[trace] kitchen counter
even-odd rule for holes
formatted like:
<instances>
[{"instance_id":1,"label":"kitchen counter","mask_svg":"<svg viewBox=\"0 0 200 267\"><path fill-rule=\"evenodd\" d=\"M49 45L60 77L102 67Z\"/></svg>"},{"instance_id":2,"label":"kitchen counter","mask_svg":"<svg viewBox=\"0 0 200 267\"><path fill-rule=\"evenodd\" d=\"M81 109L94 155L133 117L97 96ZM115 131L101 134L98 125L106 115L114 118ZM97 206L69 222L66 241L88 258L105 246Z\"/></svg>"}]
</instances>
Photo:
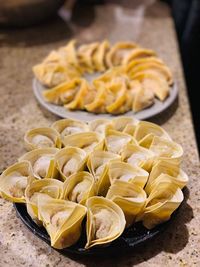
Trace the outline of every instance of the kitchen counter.
<instances>
[{"instance_id":1,"label":"kitchen counter","mask_svg":"<svg viewBox=\"0 0 200 267\"><path fill-rule=\"evenodd\" d=\"M93 7L75 7L74 14L71 18L69 13L64 14L66 20L71 20L67 24L60 19L29 29L1 31L0 36L0 56L1 60L0 67L0 154L0 170L2 171L8 166L16 161L25 151L23 144L23 136L26 130L34 127L50 125L57 118L39 106L33 95L32 88L32 66L40 61L50 50L65 44L71 38L76 38L83 42L107 38L112 41L123 40L133 40L148 48L155 49L172 69L179 89L179 99L171 108L152 120L163 126L173 138L177 142L181 144L185 152L182 167L188 173L190 180L188 187L185 191L186 202L182 206L175 220L166 231L144 246L123 255L115 255L108 258L104 257L99 258L89 257L65 257L52 249L45 243L31 233L16 216L15 211L11 203L0 199L0 267L19 267L23 266L30 267L49 267L53 266L60 267L64 266L75 267L130 267L135 265L144 267L149 266L200 266L200 226L200 202L199 161L188 101L173 23L168 7L165 3L152 1L133 1L107 1L107 5L100 5Z\"/></svg>"}]
</instances>

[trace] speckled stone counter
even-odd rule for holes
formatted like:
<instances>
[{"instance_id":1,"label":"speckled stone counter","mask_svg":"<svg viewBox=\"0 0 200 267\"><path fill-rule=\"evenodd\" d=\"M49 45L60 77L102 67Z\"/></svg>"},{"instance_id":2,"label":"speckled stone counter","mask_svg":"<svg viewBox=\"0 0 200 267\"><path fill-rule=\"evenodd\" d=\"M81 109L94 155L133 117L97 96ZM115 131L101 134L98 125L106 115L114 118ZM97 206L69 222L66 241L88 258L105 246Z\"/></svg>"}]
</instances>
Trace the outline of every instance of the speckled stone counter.
<instances>
[{"instance_id":1,"label":"speckled stone counter","mask_svg":"<svg viewBox=\"0 0 200 267\"><path fill-rule=\"evenodd\" d=\"M66 266L73 267L104 267L159 266L200 266L200 259L199 255L200 247L200 201L199 162L186 90L179 57L173 23L167 6L163 3L151 1L128 1L108 1L106 5L80 9L76 7L69 23L64 23L61 18L44 25L27 29L0 32L0 140L0 171L15 162L17 158L25 152L23 145L23 136L26 130L36 126L49 125L57 118L41 108L33 96L32 87L32 77L31 67L39 61L52 49L65 44L67 40L74 37L82 41L100 40L106 37L112 41L123 40L134 40L149 48L155 49L173 70L179 89L179 100L166 112L153 120L163 126L177 142L183 146L185 152L183 163L183 169L188 173L190 180L186 193L187 203L184 203L173 224L161 235L146 245L134 250L128 254L97 258L92 257L65 257L56 252L30 232L16 216L15 211L11 203L0 199L0 267L19 267L23 266L30 267L62 267Z\"/></svg>"}]
</instances>

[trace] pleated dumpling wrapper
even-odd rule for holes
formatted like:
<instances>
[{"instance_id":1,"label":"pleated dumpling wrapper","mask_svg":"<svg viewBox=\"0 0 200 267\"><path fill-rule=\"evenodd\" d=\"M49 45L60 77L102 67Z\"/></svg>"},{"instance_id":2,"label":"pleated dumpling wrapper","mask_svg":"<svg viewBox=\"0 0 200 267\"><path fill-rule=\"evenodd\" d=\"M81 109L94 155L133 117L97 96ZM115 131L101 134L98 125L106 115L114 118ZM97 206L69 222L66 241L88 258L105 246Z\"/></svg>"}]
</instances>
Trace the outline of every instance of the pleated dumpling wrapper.
<instances>
[{"instance_id":1,"label":"pleated dumpling wrapper","mask_svg":"<svg viewBox=\"0 0 200 267\"><path fill-rule=\"evenodd\" d=\"M135 184L141 187L143 189L148 179L149 173L143 169L139 167L135 166L135 167L130 165L130 164L122 162L112 162L109 164L109 168L108 173L111 185L116 180L124 181L129 182L133 184Z\"/></svg>"},{"instance_id":2,"label":"pleated dumpling wrapper","mask_svg":"<svg viewBox=\"0 0 200 267\"><path fill-rule=\"evenodd\" d=\"M138 166L146 170L146 171L150 171L152 167L153 161L154 163L155 154L151 151L138 145L128 143L123 149L121 153L121 156L123 161L128 163L134 167L134 166Z\"/></svg>"},{"instance_id":3,"label":"pleated dumpling wrapper","mask_svg":"<svg viewBox=\"0 0 200 267\"><path fill-rule=\"evenodd\" d=\"M54 129L47 127L43 127L45 128L35 128L31 130L27 131L24 137L25 147L26 145L27 150L31 150L35 149L40 148L54 147L61 148L61 143L60 134Z\"/></svg>"},{"instance_id":4,"label":"pleated dumpling wrapper","mask_svg":"<svg viewBox=\"0 0 200 267\"><path fill-rule=\"evenodd\" d=\"M77 133L85 132L89 131L89 128L87 124L83 122L78 120L66 119L60 119L62 120L57 120L57 121L53 123L51 127L55 129L61 136L62 140L66 136Z\"/></svg>"},{"instance_id":5,"label":"pleated dumpling wrapper","mask_svg":"<svg viewBox=\"0 0 200 267\"><path fill-rule=\"evenodd\" d=\"M27 211L31 217L36 223L40 224L39 220L38 219L38 198L42 196L48 198L53 198L57 199L61 198L62 193L63 189L63 183L60 181L56 179L44 178L45 179L34 180L34 179L30 182L28 184L25 191L25 195L27 207Z\"/></svg>"},{"instance_id":6,"label":"pleated dumpling wrapper","mask_svg":"<svg viewBox=\"0 0 200 267\"><path fill-rule=\"evenodd\" d=\"M13 202L20 203L25 203L25 190L27 186L29 177L33 176L32 171L31 164L27 161L21 161L9 167L1 174L0 179L0 194L3 198Z\"/></svg>"},{"instance_id":7,"label":"pleated dumpling wrapper","mask_svg":"<svg viewBox=\"0 0 200 267\"><path fill-rule=\"evenodd\" d=\"M63 192L62 199L68 200L74 202L84 205L85 205L86 200L90 197L94 196L96 194L95 189L95 182L94 178L90 173L85 171L81 171L81 172L76 173L67 178L67 179L64 183L63 188Z\"/></svg>"},{"instance_id":8,"label":"pleated dumpling wrapper","mask_svg":"<svg viewBox=\"0 0 200 267\"><path fill-rule=\"evenodd\" d=\"M87 166L90 172L94 177L95 178L96 190L97 195L100 195L105 196L110 185L110 181L108 175L109 163L112 162L117 161L117 162L121 160L120 156L116 154L106 151L93 151L89 156L87 163Z\"/></svg>"},{"instance_id":9,"label":"pleated dumpling wrapper","mask_svg":"<svg viewBox=\"0 0 200 267\"><path fill-rule=\"evenodd\" d=\"M125 60L130 53L136 48L138 47L138 45L132 42L119 42L112 46L110 50L106 56L106 62L108 66L109 67L116 66L124 64Z\"/></svg>"},{"instance_id":10,"label":"pleated dumpling wrapper","mask_svg":"<svg viewBox=\"0 0 200 267\"><path fill-rule=\"evenodd\" d=\"M183 155L183 150L181 146L175 142L172 141L161 137L155 136L149 148L149 150L153 152L158 158L172 158L174 162L177 162L177 164L180 162Z\"/></svg>"},{"instance_id":11,"label":"pleated dumpling wrapper","mask_svg":"<svg viewBox=\"0 0 200 267\"><path fill-rule=\"evenodd\" d=\"M147 49L136 47L124 60L124 64L126 65L133 61L133 60L147 58L151 57L155 57L156 55L155 51L148 49Z\"/></svg>"},{"instance_id":12,"label":"pleated dumpling wrapper","mask_svg":"<svg viewBox=\"0 0 200 267\"><path fill-rule=\"evenodd\" d=\"M87 156L86 152L84 150L74 147L67 147L58 151L55 156L55 160L56 166L58 170L61 175L63 181L64 180L65 181L69 176L80 171L84 170L85 164L86 164Z\"/></svg>"},{"instance_id":13,"label":"pleated dumpling wrapper","mask_svg":"<svg viewBox=\"0 0 200 267\"><path fill-rule=\"evenodd\" d=\"M113 119L112 121L111 128L112 128L117 131L127 133L133 135L134 130L136 126L139 122L138 120L132 117L122 116L124 117L118 117Z\"/></svg>"},{"instance_id":14,"label":"pleated dumpling wrapper","mask_svg":"<svg viewBox=\"0 0 200 267\"><path fill-rule=\"evenodd\" d=\"M25 154L21 157L20 156L19 161L25 160L29 161L32 167L34 177L39 178L37 179L48 178L56 178L57 176L57 170L55 166L55 162L54 158L55 154L60 150L56 148L38 148L40 149L35 149Z\"/></svg>"},{"instance_id":15,"label":"pleated dumpling wrapper","mask_svg":"<svg viewBox=\"0 0 200 267\"><path fill-rule=\"evenodd\" d=\"M141 82L144 87L148 90L153 92L156 97L161 101L163 101L168 97L170 90L170 88L168 82L164 79L160 77L159 76L158 74L152 71L149 70L145 72L139 72L135 74L132 78L133 80L137 80Z\"/></svg>"},{"instance_id":16,"label":"pleated dumpling wrapper","mask_svg":"<svg viewBox=\"0 0 200 267\"><path fill-rule=\"evenodd\" d=\"M134 138L138 141L140 146L142 146L146 148L149 148L151 144L154 137L154 136L158 136L166 139L171 140L171 138L169 135L163 128L156 124L150 122L144 121L140 121L137 125L134 134Z\"/></svg>"},{"instance_id":17,"label":"pleated dumpling wrapper","mask_svg":"<svg viewBox=\"0 0 200 267\"><path fill-rule=\"evenodd\" d=\"M186 173L182 170L180 168L179 164L170 159L167 159L163 160L158 160L153 167L150 173L149 177L148 182L145 188L145 191L149 194L152 189L154 181L158 180L160 181L166 177L167 177L173 181L173 183L180 187L181 189L187 184L189 179Z\"/></svg>"},{"instance_id":18,"label":"pleated dumpling wrapper","mask_svg":"<svg viewBox=\"0 0 200 267\"><path fill-rule=\"evenodd\" d=\"M93 60L93 56L99 45L99 43L97 42L93 42L95 43L86 44L79 46L78 51L77 49L77 54L79 62L79 64L83 72L86 72L93 73L95 69Z\"/></svg>"},{"instance_id":19,"label":"pleated dumpling wrapper","mask_svg":"<svg viewBox=\"0 0 200 267\"><path fill-rule=\"evenodd\" d=\"M167 181L162 181L158 182L160 183L156 183L147 199L146 206L142 213L138 215L136 219L137 221L141 221L142 219L143 224L147 229L151 229L157 225L166 221L170 219L171 215L179 206L183 200L184 198L183 194L180 188L171 181Z\"/></svg>"},{"instance_id":20,"label":"pleated dumpling wrapper","mask_svg":"<svg viewBox=\"0 0 200 267\"><path fill-rule=\"evenodd\" d=\"M131 184L127 182L119 180L115 180L112 184L107 193L106 197L114 202L123 210L126 220L126 225L127 227L133 224L135 220L136 216L136 215L140 213L144 207L146 202L146 194L142 187L135 185L137 184Z\"/></svg>"},{"instance_id":21,"label":"pleated dumpling wrapper","mask_svg":"<svg viewBox=\"0 0 200 267\"><path fill-rule=\"evenodd\" d=\"M107 129L105 135L105 141L106 149L111 152L113 153L120 154L122 151L125 145L129 143L136 143L132 137L128 134L117 131L111 129Z\"/></svg>"},{"instance_id":22,"label":"pleated dumpling wrapper","mask_svg":"<svg viewBox=\"0 0 200 267\"><path fill-rule=\"evenodd\" d=\"M67 81L66 81L48 90L43 91L43 95L46 101L54 104L61 105L69 103L74 100L74 99L76 95L80 89L81 88L82 80L78 78Z\"/></svg>"},{"instance_id":23,"label":"pleated dumpling wrapper","mask_svg":"<svg viewBox=\"0 0 200 267\"><path fill-rule=\"evenodd\" d=\"M105 62L105 58L108 51L109 51L110 43L106 40L105 40L99 44L97 48L94 52L92 57L95 70L101 72L106 70Z\"/></svg>"},{"instance_id":24,"label":"pleated dumpling wrapper","mask_svg":"<svg viewBox=\"0 0 200 267\"><path fill-rule=\"evenodd\" d=\"M87 217L87 224L86 228L87 236L87 242L85 248L88 249L94 246L104 245L113 241L119 237L123 232L125 228L126 223L123 211L119 206L112 201L108 199L101 197L92 197L87 200L87 205L88 210Z\"/></svg>"},{"instance_id":25,"label":"pleated dumpling wrapper","mask_svg":"<svg viewBox=\"0 0 200 267\"><path fill-rule=\"evenodd\" d=\"M111 125L111 121L108 119L95 119L97 120L93 120L89 122L89 127L90 131L96 132L103 135L103 136L105 135L105 131L107 127Z\"/></svg>"},{"instance_id":26,"label":"pleated dumpling wrapper","mask_svg":"<svg viewBox=\"0 0 200 267\"><path fill-rule=\"evenodd\" d=\"M61 249L69 247L77 242L80 237L81 233L81 225L88 209L82 205L69 201L58 199L53 199L41 198L41 200L39 196L38 201L38 207L39 219L41 220L49 235L51 240L51 246L57 249Z\"/></svg>"},{"instance_id":27,"label":"pleated dumpling wrapper","mask_svg":"<svg viewBox=\"0 0 200 267\"><path fill-rule=\"evenodd\" d=\"M63 142L65 147L69 146L76 147L83 149L86 153L89 153L94 150L102 150L104 146L104 140L102 136L102 135L99 134L94 132L82 132L84 133L80 133L69 135L70 136L65 136Z\"/></svg>"}]
</instances>

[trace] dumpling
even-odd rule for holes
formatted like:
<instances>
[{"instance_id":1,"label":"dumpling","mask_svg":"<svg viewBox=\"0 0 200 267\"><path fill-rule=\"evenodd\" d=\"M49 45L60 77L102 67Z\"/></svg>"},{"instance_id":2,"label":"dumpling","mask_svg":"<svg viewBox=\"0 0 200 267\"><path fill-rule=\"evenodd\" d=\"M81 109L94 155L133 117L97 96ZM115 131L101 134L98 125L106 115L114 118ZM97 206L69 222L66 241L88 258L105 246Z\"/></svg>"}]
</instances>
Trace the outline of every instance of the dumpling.
<instances>
[{"instance_id":1,"label":"dumpling","mask_svg":"<svg viewBox=\"0 0 200 267\"><path fill-rule=\"evenodd\" d=\"M89 129L88 125L84 122L76 120L68 119L60 119L62 120L57 120L57 121L53 123L51 127L53 128L60 133L62 139L66 136L77 133L85 132L89 131Z\"/></svg>"},{"instance_id":2,"label":"dumpling","mask_svg":"<svg viewBox=\"0 0 200 267\"><path fill-rule=\"evenodd\" d=\"M62 83L51 89L43 91L43 95L45 100L48 102L60 105L66 104L74 100L74 99L76 95L79 91L81 87L82 81L81 79L72 79L72 80Z\"/></svg>"},{"instance_id":3,"label":"dumpling","mask_svg":"<svg viewBox=\"0 0 200 267\"><path fill-rule=\"evenodd\" d=\"M25 145L28 150L32 150L37 148L41 148L54 147L61 148L61 144L60 135L56 130L48 127L43 127L45 128L35 128L26 132L24 139Z\"/></svg>"},{"instance_id":4,"label":"dumpling","mask_svg":"<svg viewBox=\"0 0 200 267\"><path fill-rule=\"evenodd\" d=\"M106 193L110 185L110 181L108 175L108 171L109 167L108 163L115 161L120 161L121 159L119 155L106 151L93 151L89 156L87 163L87 166L90 172L94 176L96 185L96 193L99 195L105 196Z\"/></svg>"},{"instance_id":5,"label":"dumpling","mask_svg":"<svg viewBox=\"0 0 200 267\"><path fill-rule=\"evenodd\" d=\"M152 57L141 58L133 60L127 65L126 66L126 72L128 75L133 72L132 70L136 67L140 66L146 63L156 63L154 64L165 66L164 62L159 58L157 57L152 56Z\"/></svg>"},{"instance_id":6,"label":"dumpling","mask_svg":"<svg viewBox=\"0 0 200 267\"><path fill-rule=\"evenodd\" d=\"M138 45L132 42L119 42L117 43L111 47L110 51L107 53L106 58L106 62L108 66L109 67L121 65L125 63L126 59L134 49L138 47Z\"/></svg>"},{"instance_id":7,"label":"dumpling","mask_svg":"<svg viewBox=\"0 0 200 267\"><path fill-rule=\"evenodd\" d=\"M93 150L102 150L104 145L104 141L102 136L101 135L94 132L85 132L81 133L78 133L67 136L65 136L63 142L65 146L69 146L76 147L83 149L86 153L90 153Z\"/></svg>"},{"instance_id":8,"label":"dumpling","mask_svg":"<svg viewBox=\"0 0 200 267\"><path fill-rule=\"evenodd\" d=\"M142 71L135 74L132 78L133 79L135 79L141 82L143 87L147 90L150 91L152 91L157 98L161 101L164 101L168 96L170 92L170 88L166 80L162 78L156 73L152 71L149 70L148 72L146 71L147 72Z\"/></svg>"},{"instance_id":9,"label":"dumpling","mask_svg":"<svg viewBox=\"0 0 200 267\"><path fill-rule=\"evenodd\" d=\"M129 143L135 143L134 139L128 134L117 131L111 129L107 129L106 133L105 140L106 149L111 152L113 153L120 154L122 151L125 145Z\"/></svg>"},{"instance_id":10,"label":"dumpling","mask_svg":"<svg viewBox=\"0 0 200 267\"><path fill-rule=\"evenodd\" d=\"M145 170L150 171L154 162L155 155L153 152L138 145L132 144L127 144L123 149L121 154L122 160L128 163L133 166L133 167L138 166L145 169Z\"/></svg>"},{"instance_id":11,"label":"dumpling","mask_svg":"<svg viewBox=\"0 0 200 267\"><path fill-rule=\"evenodd\" d=\"M80 237L81 233L81 225L87 211L86 207L76 203L59 199L48 199L38 198L38 207L39 219L41 220L49 235L51 240L51 246L57 249L62 249L70 246L76 243Z\"/></svg>"},{"instance_id":12,"label":"dumpling","mask_svg":"<svg viewBox=\"0 0 200 267\"><path fill-rule=\"evenodd\" d=\"M86 154L84 150L74 147L68 147L61 149L57 154L56 152L55 159L56 165L58 170L61 175L62 179L65 180L71 175L83 170L86 163Z\"/></svg>"},{"instance_id":13,"label":"dumpling","mask_svg":"<svg viewBox=\"0 0 200 267\"><path fill-rule=\"evenodd\" d=\"M111 162L109 165L108 175L110 180L111 185L116 180L118 180L132 183L137 185L141 187L142 188L144 187L148 179L149 173L143 169L139 167L135 166L131 166L130 164L123 162Z\"/></svg>"},{"instance_id":14,"label":"dumpling","mask_svg":"<svg viewBox=\"0 0 200 267\"><path fill-rule=\"evenodd\" d=\"M142 146L146 148L149 148L151 144L154 137L155 136L159 136L166 139L171 140L171 138L169 135L163 128L156 124L150 122L144 121L140 121L135 129L134 136L135 139L139 142L140 146Z\"/></svg>"},{"instance_id":15,"label":"dumpling","mask_svg":"<svg viewBox=\"0 0 200 267\"><path fill-rule=\"evenodd\" d=\"M106 198L110 199L114 202L123 210L126 220L126 225L127 227L133 224L135 220L137 214L139 214L143 209L145 205L146 201L146 194L144 190L139 186L135 184L131 184L127 182L119 180L115 180L112 184L106 196Z\"/></svg>"},{"instance_id":16,"label":"dumpling","mask_svg":"<svg viewBox=\"0 0 200 267\"><path fill-rule=\"evenodd\" d=\"M93 64L96 71L101 71L99 72L105 71L106 68L105 63L105 58L110 46L110 43L106 40L102 42L98 45L98 46L96 50L94 51L92 59L93 59Z\"/></svg>"},{"instance_id":17,"label":"dumpling","mask_svg":"<svg viewBox=\"0 0 200 267\"><path fill-rule=\"evenodd\" d=\"M62 193L63 189L63 183L56 179L52 179L47 178L38 180L31 179L33 180L29 182L27 188L26 186L25 194L27 209L27 211L31 217L36 223L41 224L41 223L38 219L38 199L42 197L45 198L52 198L57 199L61 198Z\"/></svg>"},{"instance_id":18,"label":"dumpling","mask_svg":"<svg viewBox=\"0 0 200 267\"><path fill-rule=\"evenodd\" d=\"M147 197L146 206L144 210L143 210L141 214L139 214L136 220L138 221L142 221L144 226L148 229L152 229L154 227L158 224L162 223L170 219L171 215L179 206L183 200L184 198L181 189L170 181L162 181L154 187L152 189L148 198Z\"/></svg>"},{"instance_id":19,"label":"dumpling","mask_svg":"<svg viewBox=\"0 0 200 267\"><path fill-rule=\"evenodd\" d=\"M95 68L93 60L93 56L99 45L99 43L97 42L92 43L83 45L82 45L78 48L77 53L78 58L79 62L80 65L84 72L94 73L94 68Z\"/></svg>"},{"instance_id":20,"label":"dumpling","mask_svg":"<svg viewBox=\"0 0 200 267\"><path fill-rule=\"evenodd\" d=\"M33 175L30 163L26 161L22 161L20 162L15 164L9 167L1 174L0 179L0 191L1 195L3 198L13 202L21 203L25 203L25 190L27 186L29 177Z\"/></svg>"},{"instance_id":21,"label":"dumpling","mask_svg":"<svg viewBox=\"0 0 200 267\"><path fill-rule=\"evenodd\" d=\"M123 63L126 65L132 61L138 59L151 57L155 57L156 55L155 51L149 49L139 48L140 47L136 48L125 58Z\"/></svg>"},{"instance_id":22,"label":"dumpling","mask_svg":"<svg viewBox=\"0 0 200 267\"><path fill-rule=\"evenodd\" d=\"M39 148L41 149L36 149L29 152L25 154L21 157L20 156L19 161L25 161L23 160L29 161L32 167L34 177L39 178L37 179L48 178L56 178L57 176L57 171L55 167L55 163L54 158L55 154L59 151L57 148Z\"/></svg>"},{"instance_id":23,"label":"dumpling","mask_svg":"<svg viewBox=\"0 0 200 267\"><path fill-rule=\"evenodd\" d=\"M111 125L111 121L108 119L95 119L97 120L93 120L89 122L89 127L90 131L96 132L103 135L104 137L105 133L105 129L109 126Z\"/></svg>"},{"instance_id":24,"label":"dumpling","mask_svg":"<svg viewBox=\"0 0 200 267\"><path fill-rule=\"evenodd\" d=\"M64 183L63 188L63 192L62 199L63 199L78 203L85 205L86 200L90 197L95 195L96 191L95 190L95 182L94 178L90 173L85 171L83 171L75 173L69 177L68 178Z\"/></svg>"},{"instance_id":25,"label":"dumpling","mask_svg":"<svg viewBox=\"0 0 200 267\"><path fill-rule=\"evenodd\" d=\"M111 242L118 238L123 232L126 224L125 218L123 212L120 207L110 200L102 197L92 197L87 200L87 206L88 210L87 217L87 224L86 228L87 236L87 242L85 248L88 249L94 246L103 245Z\"/></svg>"},{"instance_id":26,"label":"dumpling","mask_svg":"<svg viewBox=\"0 0 200 267\"><path fill-rule=\"evenodd\" d=\"M132 117L122 116L120 117L114 118L112 121L112 126L114 130L122 132L126 132L129 127L129 126L133 126L136 127L136 125L137 125L139 121L136 119Z\"/></svg>"}]
</instances>

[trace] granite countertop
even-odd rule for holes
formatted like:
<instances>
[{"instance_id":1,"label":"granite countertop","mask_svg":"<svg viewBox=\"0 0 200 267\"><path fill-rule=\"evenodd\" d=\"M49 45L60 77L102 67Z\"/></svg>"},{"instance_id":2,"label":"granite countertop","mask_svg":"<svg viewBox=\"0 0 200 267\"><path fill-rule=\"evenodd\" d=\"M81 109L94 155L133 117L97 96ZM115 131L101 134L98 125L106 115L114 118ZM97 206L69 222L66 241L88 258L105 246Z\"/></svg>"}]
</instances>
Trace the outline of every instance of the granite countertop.
<instances>
[{"instance_id":1,"label":"granite countertop","mask_svg":"<svg viewBox=\"0 0 200 267\"><path fill-rule=\"evenodd\" d=\"M188 173L190 180L186 193L187 203L184 203L173 224L161 235L146 245L124 255L117 255L108 258L104 257L99 258L89 257L65 257L56 252L30 232L17 217L14 209L11 203L0 199L0 267L24 266L28 267L49 267L53 266L88 267L105 267L158 266L200 266L199 252L200 248L200 204L199 161L190 112L174 28L173 22L167 6L163 2L147 1L133 1L107 1L106 5L85 8L75 7L73 16L69 19L69 13L65 18L71 21L66 24L61 18L34 28L0 32L0 39L1 43L0 52L1 63L0 80L0 167L1 171L11 164L15 162L17 158L25 152L23 144L23 135L27 129L44 125L48 126L58 118L41 108L33 96L31 67L38 62L52 49L63 45L71 38L76 38L81 41L101 40L106 37L112 41L123 40L133 40L148 48L155 49L158 53L168 64L172 69L179 88L179 99L169 110L152 120L163 126L177 142L181 144L185 152L183 162L183 169Z\"/></svg>"}]
</instances>

